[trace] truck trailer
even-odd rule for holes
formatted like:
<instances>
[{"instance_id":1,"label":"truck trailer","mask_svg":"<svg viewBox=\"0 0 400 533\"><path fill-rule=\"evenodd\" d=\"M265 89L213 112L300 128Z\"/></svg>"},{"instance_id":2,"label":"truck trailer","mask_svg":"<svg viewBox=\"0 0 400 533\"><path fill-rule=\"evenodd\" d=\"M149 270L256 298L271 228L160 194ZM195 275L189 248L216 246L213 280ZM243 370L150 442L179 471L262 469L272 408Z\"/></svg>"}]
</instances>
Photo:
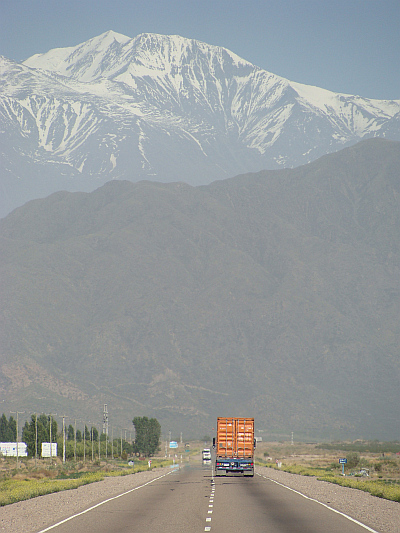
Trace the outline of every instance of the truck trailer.
<instances>
[{"instance_id":1,"label":"truck trailer","mask_svg":"<svg viewBox=\"0 0 400 533\"><path fill-rule=\"evenodd\" d=\"M241 474L245 476L254 476L254 450L255 446L254 427L254 418L229 418L217 417L217 436L213 440L213 446L216 452L215 471L216 476L235 474Z\"/></svg>"}]
</instances>

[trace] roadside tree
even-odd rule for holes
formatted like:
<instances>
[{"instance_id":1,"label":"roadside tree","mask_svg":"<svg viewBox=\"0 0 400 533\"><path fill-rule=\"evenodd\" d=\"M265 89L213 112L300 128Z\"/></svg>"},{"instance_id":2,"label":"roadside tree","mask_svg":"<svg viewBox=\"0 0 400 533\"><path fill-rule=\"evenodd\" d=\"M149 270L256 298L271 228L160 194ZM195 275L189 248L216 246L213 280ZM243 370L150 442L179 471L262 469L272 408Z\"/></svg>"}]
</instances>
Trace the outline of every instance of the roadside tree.
<instances>
[{"instance_id":1,"label":"roadside tree","mask_svg":"<svg viewBox=\"0 0 400 533\"><path fill-rule=\"evenodd\" d=\"M154 418L149 419L146 417L135 417L133 420L133 424L135 428L135 442L134 449L136 453L147 457L155 454L159 449L161 434L161 424Z\"/></svg>"},{"instance_id":2,"label":"roadside tree","mask_svg":"<svg viewBox=\"0 0 400 533\"><path fill-rule=\"evenodd\" d=\"M75 438L75 433L74 428L71 424L68 426L67 433L67 440L69 441L73 441Z\"/></svg>"},{"instance_id":3,"label":"roadside tree","mask_svg":"<svg viewBox=\"0 0 400 533\"><path fill-rule=\"evenodd\" d=\"M91 431L92 437L91 437L94 442L97 442L98 440L99 433L97 429L97 428L92 426L91 429Z\"/></svg>"},{"instance_id":4,"label":"roadside tree","mask_svg":"<svg viewBox=\"0 0 400 533\"><path fill-rule=\"evenodd\" d=\"M0 420L0 442L15 442L17 437L16 436L17 432L16 427L16 421L11 415L8 421L4 412Z\"/></svg>"}]
</instances>

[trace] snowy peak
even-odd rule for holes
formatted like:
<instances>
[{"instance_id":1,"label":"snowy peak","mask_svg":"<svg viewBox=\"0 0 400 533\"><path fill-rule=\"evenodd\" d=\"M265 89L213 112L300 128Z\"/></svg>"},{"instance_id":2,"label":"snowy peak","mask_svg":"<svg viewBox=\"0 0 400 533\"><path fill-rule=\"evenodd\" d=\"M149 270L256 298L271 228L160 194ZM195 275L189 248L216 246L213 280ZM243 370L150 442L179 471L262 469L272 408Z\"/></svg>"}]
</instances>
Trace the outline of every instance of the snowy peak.
<instances>
[{"instance_id":1,"label":"snowy peak","mask_svg":"<svg viewBox=\"0 0 400 533\"><path fill-rule=\"evenodd\" d=\"M331 92L327 90L291 82L257 67L226 49L176 35L168 36L144 32L134 38L109 31L74 47L50 50L46 53L33 56L25 61L24 65L44 74L48 73L71 91L105 98L136 116L147 116L149 121L168 121L167 128L178 123L199 142L200 131L208 130L214 139L215 129L222 128L223 134L235 135L245 147L263 154L289 130L302 137L297 149L296 162L301 163L301 154L320 154L318 146L321 126L316 123L322 120L329 145L333 145L332 140L343 144L366 135L378 135L384 124L400 112L400 101L385 102ZM274 158L277 163L287 165L291 158L282 154ZM305 147L310 134L313 138L312 146L302 152Z\"/></svg>"},{"instance_id":2,"label":"snowy peak","mask_svg":"<svg viewBox=\"0 0 400 533\"><path fill-rule=\"evenodd\" d=\"M181 115L179 120L186 125L188 120L195 125L204 124L204 114L215 117L228 130L233 128L243 133L258 121L251 117L258 108L277 104L289 87L288 81L258 68L226 49L183 37L144 33L132 39L113 32L108 32L73 48L52 50L45 54L34 56L23 63L44 73L51 71L59 80L60 75L85 85L84 89L65 81L70 88L109 97L125 108L135 109L135 114L147 114L150 121L171 113ZM249 141L253 146L262 151L257 145L262 142L263 134Z\"/></svg>"},{"instance_id":3,"label":"snowy peak","mask_svg":"<svg viewBox=\"0 0 400 533\"><path fill-rule=\"evenodd\" d=\"M21 64L0 59L0 119L3 130L2 144L4 156L0 163L0 170L7 179L3 189L27 179L26 191L35 189L31 186L32 174L41 184L38 189L49 193L59 189L90 190L111 179L182 181L197 185L247 172L302 165L367 137L384 137L400 141L400 101L382 101L331 92L327 90L296 83L259 68L226 49L176 35L167 36L145 32L133 38L109 31L73 47L55 49L31 57ZM12 190L3 195L13 197Z\"/></svg>"},{"instance_id":4,"label":"snowy peak","mask_svg":"<svg viewBox=\"0 0 400 533\"><path fill-rule=\"evenodd\" d=\"M208 63L211 68L222 65L255 69L253 65L225 48L212 46L202 42L177 36L165 36L157 34L141 34L132 39L126 36L110 31L75 47L60 49L54 49L44 54L37 54L23 62L27 66L54 72L84 82L94 81L102 77L112 79L124 72L128 71L132 76L161 75L177 73L194 62Z\"/></svg>"},{"instance_id":5,"label":"snowy peak","mask_svg":"<svg viewBox=\"0 0 400 533\"><path fill-rule=\"evenodd\" d=\"M73 47L53 49L46 53L42 54L37 54L24 61L24 64L30 67L55 72L64 76L72 77L81 81L92 81L102 75L102 65L113 63L120 57L123 45L132 39L118 33L112 31L108 31L99 36Z\"/></svg>"},{"instance_id":6,"label":"snowy peak","mask_svg":"<svg viewBox=\"0 0 400 533\"><path fill-rule=\"evenodd\" d=\"M221 64L225 62L238 66L247 66L254 68L252 64L246 61L235 54L224 48L210 45L203 42L192 39L188 39L177 35L167 36L156 34L141 34L133 40L137 57L141 63L149 68L157 68L169 71L175 66L184 66L194 60L206 61L211 65L216 63Z\"/></svg>"}]
</instances>

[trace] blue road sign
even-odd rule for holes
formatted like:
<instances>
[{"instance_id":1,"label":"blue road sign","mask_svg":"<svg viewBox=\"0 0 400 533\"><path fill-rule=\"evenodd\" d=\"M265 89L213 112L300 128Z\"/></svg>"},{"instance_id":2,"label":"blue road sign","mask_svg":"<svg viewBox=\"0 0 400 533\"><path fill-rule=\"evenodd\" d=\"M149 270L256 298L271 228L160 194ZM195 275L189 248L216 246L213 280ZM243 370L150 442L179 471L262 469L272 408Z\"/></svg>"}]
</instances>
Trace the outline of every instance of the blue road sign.
<instances>
[{"instance_id":1,"label":"blue road sign","mask_svg":"<svg viewBox=\"0 0 400 533\"><path fill-rule=\"evenodd\" d=\"M340 464L342 464L342 475L344 475L344 470L346 462L347 464L347 459L345 458L340 458L339 461Z\"/></svg>"}]
</instances>

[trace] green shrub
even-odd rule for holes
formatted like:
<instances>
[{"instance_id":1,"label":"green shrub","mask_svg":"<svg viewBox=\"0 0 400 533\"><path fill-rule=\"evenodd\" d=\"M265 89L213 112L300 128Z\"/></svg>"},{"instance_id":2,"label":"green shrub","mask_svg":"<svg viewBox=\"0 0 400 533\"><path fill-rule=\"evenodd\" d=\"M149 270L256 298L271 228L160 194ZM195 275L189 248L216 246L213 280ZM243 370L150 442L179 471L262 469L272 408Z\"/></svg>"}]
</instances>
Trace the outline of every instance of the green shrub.
<instances>
[{"instance_id":1,"label":"green shrub","mask_svg":"<svg viewBox=\"0 0 400 533\"><path fill-rule=\"evenodd\" d=\"M347 468L355 468L360 462L360 454L357 452L350 452L346 454L347 464Z\"/></svg>"}]
</instances>

